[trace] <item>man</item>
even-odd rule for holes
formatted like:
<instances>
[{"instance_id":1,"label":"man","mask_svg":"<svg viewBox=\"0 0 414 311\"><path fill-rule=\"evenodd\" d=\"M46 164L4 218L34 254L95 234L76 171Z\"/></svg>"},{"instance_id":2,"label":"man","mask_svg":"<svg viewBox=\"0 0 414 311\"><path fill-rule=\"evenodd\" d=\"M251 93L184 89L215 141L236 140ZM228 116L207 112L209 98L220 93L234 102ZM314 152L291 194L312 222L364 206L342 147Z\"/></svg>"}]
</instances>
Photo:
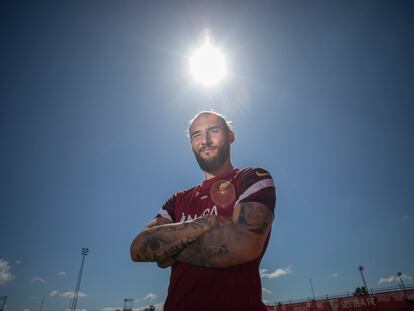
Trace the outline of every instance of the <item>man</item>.
<instances>
[{"instance_id":1,"label":"man","mask_svg":"<svg viewBox=\"0 0 414 311\"><path fill-rule=\"evenodd\" d=\"M175 194L163 205L158 214L133 241L130 249L132 261L153 261L163 268L172 266L168 295L164 307L166 311L198 310L220 311L241 310L258 311L266 310L261 298L261 284L259 272L259 264L266 249L274 216L275 198L275 188L270 174L261 168L234 169L231 163L230 146L234 141L235 137L223 116L214 112L199 112L190 123L189 135L193 152L200 167L204 172L206 178L201 184L189 189ZM217 193L213 189L220 191L231 202L215 199Z\"/></svg>"}]
</instances>

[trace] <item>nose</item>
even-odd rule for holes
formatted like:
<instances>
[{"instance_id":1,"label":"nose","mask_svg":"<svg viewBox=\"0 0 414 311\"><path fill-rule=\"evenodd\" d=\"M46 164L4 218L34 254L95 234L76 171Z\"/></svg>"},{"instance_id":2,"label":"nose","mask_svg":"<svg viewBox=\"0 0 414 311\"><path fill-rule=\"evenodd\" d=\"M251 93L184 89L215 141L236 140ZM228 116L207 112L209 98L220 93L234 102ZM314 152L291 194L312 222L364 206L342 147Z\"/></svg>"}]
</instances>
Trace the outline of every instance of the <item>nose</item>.
<instances>
[{"instance_id":1,"label":"nose","mask_svg":"<svg viewBox=\"0 0 414 311\"><path fill-rule=\"evenodd\" d=\"M211 143L211 138L209 132L210 131L207 131L201 134L201 143L203 146L206 145L210 145Z\"/></svg>"}]
</instances>

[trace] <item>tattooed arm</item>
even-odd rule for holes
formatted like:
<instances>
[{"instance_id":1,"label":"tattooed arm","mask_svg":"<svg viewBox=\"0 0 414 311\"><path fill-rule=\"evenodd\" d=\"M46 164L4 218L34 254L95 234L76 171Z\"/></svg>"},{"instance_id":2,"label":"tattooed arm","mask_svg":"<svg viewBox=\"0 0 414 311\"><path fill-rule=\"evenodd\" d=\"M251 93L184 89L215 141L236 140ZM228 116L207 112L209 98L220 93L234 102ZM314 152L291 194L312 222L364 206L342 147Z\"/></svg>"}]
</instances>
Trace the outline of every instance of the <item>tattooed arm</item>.
<instances>
[{"instance_id":1,"label":"tattooed arm","mask_svg":"<svg viewBox=\"0 0 414 311\"><path fill-rule=\"evenodd\" d=\"M179 261L189 263L197 266L223 268L236 265L250 261L258 257L262 252L265 241L270 230L273 219L273 213L266 205L256 202L237 203L234 211L232 223L220 226L215 226L180 252L176 258Z\"/></svg>"},{"instance_id":2,"label":"tattooed arm","mask_svg":"<svg viewBox=\"0 0 414 311\"><path fill-rule=\"evenodd\" d=\"M155 219L147 225L141 233L139 233L132 243L130 249L131 259L134 261L155 261L162 265L166 261L177 254L183 249L193 242L210 229L216 222L216 215L209 215L202 218L198 218L194 220L181 223L170 223L170 221L162 217Z\"/></svg>"}]
</instances>

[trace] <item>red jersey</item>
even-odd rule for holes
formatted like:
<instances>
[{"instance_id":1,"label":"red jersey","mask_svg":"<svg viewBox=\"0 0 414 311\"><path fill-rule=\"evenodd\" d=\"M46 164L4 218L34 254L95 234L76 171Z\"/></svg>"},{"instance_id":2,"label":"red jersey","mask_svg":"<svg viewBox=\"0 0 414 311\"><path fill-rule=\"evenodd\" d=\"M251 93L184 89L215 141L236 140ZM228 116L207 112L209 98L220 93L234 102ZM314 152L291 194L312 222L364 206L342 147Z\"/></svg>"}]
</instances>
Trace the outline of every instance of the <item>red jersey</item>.
<instances>
[{"instance_id":1,"label":"red jersey","mask_svg":"<svg viewBox=\"0 0 414 311\"><path fill-rule=\"evenodd\" d=\"M267 246L270 234L269 233L261 256L250 262L226 268L206 268L180 262L172 266L167 298L164 307L164 311L222 311L241 310L258 311L266 310L261 298L262 291L259 270L259 265ZM206 215L213 214L228 217L232 217L235 204L239 202L259 202L266 205L274 212L276 197L274 183L269 173L261 168L247 168L242 170L236 169L206 181L196 187L174 194L162 207L157 216L169 219L174 223L190 220ZM220 180L231 182L235 189L236 195L233 201L224 207L217 206L212 200L210 194L210 187Z\"/></svg>"}]
</instances>

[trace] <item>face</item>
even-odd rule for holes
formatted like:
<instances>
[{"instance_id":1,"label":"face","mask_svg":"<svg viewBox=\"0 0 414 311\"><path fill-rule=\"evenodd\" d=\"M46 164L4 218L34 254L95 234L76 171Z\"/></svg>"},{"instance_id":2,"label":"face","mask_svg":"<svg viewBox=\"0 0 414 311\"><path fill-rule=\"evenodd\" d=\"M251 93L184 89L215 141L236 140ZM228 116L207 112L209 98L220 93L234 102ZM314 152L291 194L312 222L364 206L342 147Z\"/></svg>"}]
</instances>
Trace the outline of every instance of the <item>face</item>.
<instances>
[{"instance_id":1,"label":"face","mask_svg":"<svg viewBox=\"0 0 414 311\"><path fill-rule=\"evenodd\" d=\"M227 132L222 120L217 116L213 114L207 114L205 115L201 115L194 120L190 128L190 138L193 152L199 165L202 170L210 173L215 171L221 167L230 156L230 144L233 140L232 132Z\"/></svg>"}]
</instances>

